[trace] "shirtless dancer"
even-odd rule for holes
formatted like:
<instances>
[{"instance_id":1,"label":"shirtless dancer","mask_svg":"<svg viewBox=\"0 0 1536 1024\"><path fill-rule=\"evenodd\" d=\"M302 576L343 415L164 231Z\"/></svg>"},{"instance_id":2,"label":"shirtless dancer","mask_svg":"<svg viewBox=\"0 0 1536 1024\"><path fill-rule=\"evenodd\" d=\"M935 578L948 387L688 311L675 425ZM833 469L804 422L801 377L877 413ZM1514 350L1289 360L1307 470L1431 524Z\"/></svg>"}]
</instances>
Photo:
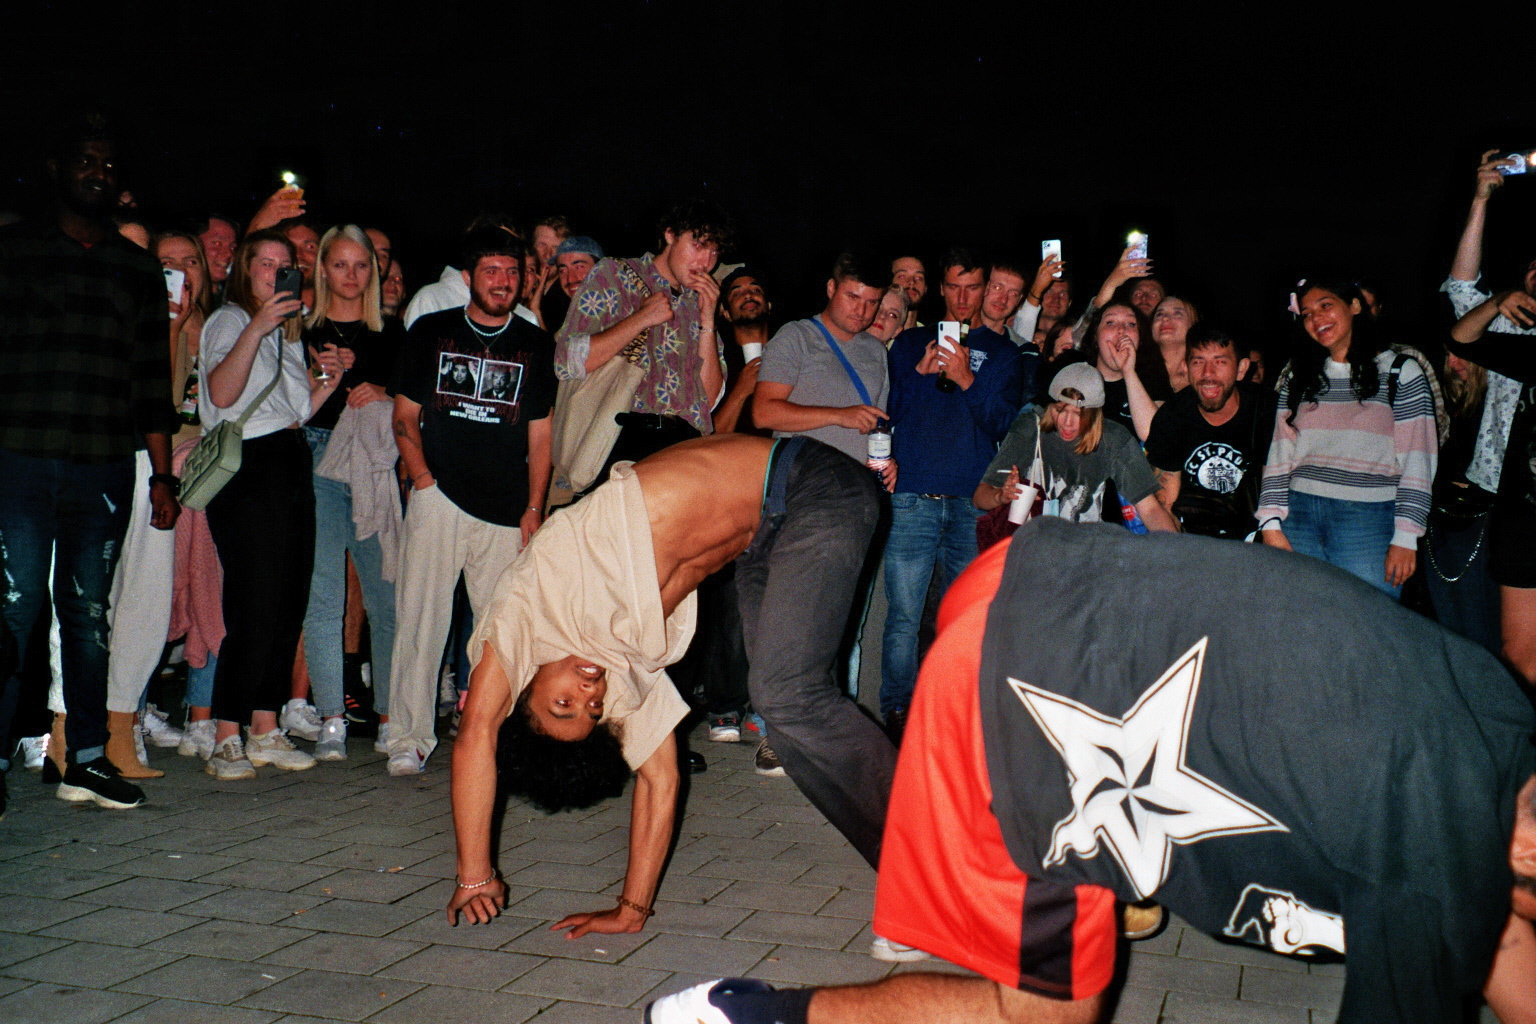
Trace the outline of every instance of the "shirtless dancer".
<instances>
[{"instance_id":1,"label":"shirtless dancer","mask_svg":"<svg viewBox=\"0 0 1536 1024\"><path fill-rule=\"evenodd\" d=\"M774 745L789 776L873 867L877 865L896 753L881 729L834 687L831 670L878 513L877 485L868 468L811 438L768 439L729 433L683 442L631 466L622 464L591 496L551 517L497 584L490 613L478 624L469 649L476 662L453 759L452 799L457 840L458 887L446 910L450 921L487 922L504 907L506 890L490 860L490 839L498 734L506 721L510 785L547 809L587 805L620 791L630 769L636 773L628 868L617 908L569 915L553 927L570 933L639 931L651 913L676 813L678 762L672 730L688 710L662 669L683 655L695 626L695 590L701 580L740 555L737 578L750 671L749 696L774 735Z\"/></svg>"}]
</instances>

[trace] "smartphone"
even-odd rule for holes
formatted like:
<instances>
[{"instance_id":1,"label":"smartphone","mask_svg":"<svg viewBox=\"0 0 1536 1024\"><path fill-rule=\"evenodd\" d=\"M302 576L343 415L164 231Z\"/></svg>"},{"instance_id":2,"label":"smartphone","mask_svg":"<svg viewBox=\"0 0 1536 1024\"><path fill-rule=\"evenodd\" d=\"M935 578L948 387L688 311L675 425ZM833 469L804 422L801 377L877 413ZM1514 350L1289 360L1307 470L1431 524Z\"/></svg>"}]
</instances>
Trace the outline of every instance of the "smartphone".
<instances>
[{"instance_id":1,"label":"smartphone","mask_svg":"<svg viewBox=\"0 0 1536 1024\"><path fill-rule=\"evenodd\" d=\"M1041 247L1041 258L1043 262L1053 257L1060 259L1062 255L1062 240L1058 239L1042 240ZM1062 275L1061 271L1057 271L1052 274L1053 278L1059 279Z\"/></svg>"},{"instance_id":2,"label":"smartphone","mask_svg":"<svg viewBox=\"0 0 1536 1024\"><path fill-rule=\"evenodd\" d=\"M1520 175L1531 171L1536 165L1536 151L1509 153L1497 167L1498 172L1503 176Z\"/></svg>"},{"instance_id":3,"label":"smartphone","mask_svg":"<svg viewBox=\"0 0 1536 1024\"><path fill-rule=\"evenodd\" d=\"M185 282L185 272L174 268L166 267L162 268L166 283L167 292L169 302L180 303L182 299L182 295Z\"/></svg>"},{"instance_id":4,"label":"smartphone","mask_svg":"<svg viewBox=\"0 0 1536 1024\"><path fill-rule=\"evenodd\" d=\"M1138 231L1132 231L1127 236L1127 246L1129 247L1128 258L1139 259L1145 259L1148 255L1148 234Z\"/></svg>"},{"instance_id":5,"label":"smartphone","mask_svg":"<svg viewBox=\"0 0 1536 1024\"><path fill-rule=\"evenodd\" d=\"M302 295L302 271L294 266L277 270L275 289L275 293L288 293L295 299L300 299ZM291 318L297 316L299 311L288 314L286 318Z\"/></svg>"}]
</instances>

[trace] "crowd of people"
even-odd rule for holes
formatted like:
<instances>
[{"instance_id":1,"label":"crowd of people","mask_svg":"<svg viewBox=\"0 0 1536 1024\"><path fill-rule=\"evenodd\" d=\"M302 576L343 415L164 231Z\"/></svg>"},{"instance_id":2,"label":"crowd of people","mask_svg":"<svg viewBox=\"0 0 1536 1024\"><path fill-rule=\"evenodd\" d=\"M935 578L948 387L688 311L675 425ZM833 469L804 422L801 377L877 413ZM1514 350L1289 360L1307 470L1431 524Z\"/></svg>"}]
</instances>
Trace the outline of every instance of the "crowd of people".
<instances>
[{"instance_id":1,"label":"crowd of people","mask_svg":"<svg viewBox=\"0 0 1536 1024\"><path fill-rule=\"evenodd\" d=\"M638 930L652 911L675 811L678 725L695 708L715 741L756 740L759 772L790 777L875 867L935 605L980 555L1032 519L1114 524L1125 536L1180 532L1311 555L1395 599L1418 573L1433 617L1496 655L1525 687L1536 683L1535 487L1536 371L1520 335L1536 333L1536 260L1517 287L1492 294L1480 287L1482 231L1501 165L1487 154L1446 288L1458 318L1436 361L1389 334L1374 290L1335 272L1300 279L1288 299L1295 326L1281 365L1131 243L1094 295L1055 253L1038 262L956 246L936 259L832 253L823 310L776 326L770 276L734 250L731 218L703 199L676 203L659 223L655 252L616 258L557 215L531 225L488 214L466 228L456 262L411 295L387 224L331 223L287 185L244 222L218 213L187 223L145 224L119 193L112 132L93 119L66 127L49 150L54 213L0 229L0 559L5 567L3 749L42 767L61 799L126 810L145 802L146 742L202 759L210 776L228 782L348 758L348 738L371 738L393 777L421 774L445 729L461 736L453 770L461 871L449 915L489 921L505 898L487 847L497 745L515 789L548 809L596 801L638 777L630 869L618 908L561 922L573 930ZM26 654L50 612L56 623L50 731L25 728ZM878 724L854 708L864 626L878 580L886 598ZM187 663L186 716L147 702L148 686L171 652ZM882 937L874 953L901 960L914 950Z\"/></svg>"}]
</instances>

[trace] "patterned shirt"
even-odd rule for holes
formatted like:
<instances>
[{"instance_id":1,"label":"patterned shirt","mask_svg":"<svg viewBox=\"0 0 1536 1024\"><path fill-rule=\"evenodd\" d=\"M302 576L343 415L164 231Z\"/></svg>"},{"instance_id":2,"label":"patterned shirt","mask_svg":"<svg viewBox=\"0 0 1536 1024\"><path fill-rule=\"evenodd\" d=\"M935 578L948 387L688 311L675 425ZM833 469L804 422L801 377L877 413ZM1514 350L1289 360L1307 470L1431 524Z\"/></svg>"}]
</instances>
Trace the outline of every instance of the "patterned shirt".
<instances>
[{"instance_id":1,"label":"patterned shirt","mask_svg":"<svg viewBox=\"0 0 1536 1024\"><path fill-rule=\"evenodd\" d=\"M1475 444L1473 457L1466 471L1467 480L1493 493L1498 491L1506 444L1521 390L1520 383L1489 370L1482 418ZM1461 318L1491 296L1480 288L1477 281L1463 281L1448 277L1441 290L1448 294L1457 318ZM1536 328L1523 328L1500 314L1494 319L1487 330L1516 334L1536 334Z\"/></svg>"},{"instance_id":2,"label":"patterned shirt","mask_svg":"<svg viewBox=\"0 0 1536 1024\"><path fill-rule=\"evenodd\" d=\"M34 457L97 464L131 457L138 446L137 434L175 432L168 349L168 306L163 276L153 257L113 232L91 247L82 246L52 223L23 224L0 232L0 448Z\"/></svg>"},{"instance_id":3,"label":"patterned shirt","mask_svg":"<svg viewBox=\"0 0 1536 1024\"><path fill-rule=\"evenodd\" d=\"M680 416L704 434L713 432L711 410L719 396L706 393L701 383L702 363L698 350L701 324L697 293L687 288L678 293L656 269L651 253L637 259L601 259L573 298L566 320L556 335L556 373L561 380L583 380L592 337L634 313L652 293L669 292L673 318L642 333L643 347L638 363L645 371L634 396L633 411ZM723 348L717 337L716 349L724 376Z\"/></svg>"}]
</instances>

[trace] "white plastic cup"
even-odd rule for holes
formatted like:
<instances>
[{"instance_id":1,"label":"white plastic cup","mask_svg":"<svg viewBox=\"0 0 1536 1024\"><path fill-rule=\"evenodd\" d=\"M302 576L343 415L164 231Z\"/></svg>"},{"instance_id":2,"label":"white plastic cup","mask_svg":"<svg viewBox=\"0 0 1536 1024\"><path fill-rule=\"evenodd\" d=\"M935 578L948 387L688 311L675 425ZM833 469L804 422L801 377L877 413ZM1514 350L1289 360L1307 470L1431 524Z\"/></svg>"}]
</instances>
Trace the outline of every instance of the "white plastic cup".
<instances>
[{"instance_id":1,"label":"white plastic cup","mask_svg":"<svg viewBox=\"0 0 1536 1024\"><path fill-rule=\"evenodd\" d=\"M761 357L763 349L762 343L754 342L750 342L740 345L746 363Z\"/></svg>"},{"instance_id":2,"label":"white plastic cup","mask_svg":"<svg viewBox=\"0 0 1536 1024\"><path fill-rule=\"evenodd\" d=\"M1025 523L1029 517L1031 510L1038 493L1038 487L1028 483L1021 483L1022 490L1019 496L1011 500L1008 516L1009 522L1019 526Z\"/></svg>"}]
</instances>

